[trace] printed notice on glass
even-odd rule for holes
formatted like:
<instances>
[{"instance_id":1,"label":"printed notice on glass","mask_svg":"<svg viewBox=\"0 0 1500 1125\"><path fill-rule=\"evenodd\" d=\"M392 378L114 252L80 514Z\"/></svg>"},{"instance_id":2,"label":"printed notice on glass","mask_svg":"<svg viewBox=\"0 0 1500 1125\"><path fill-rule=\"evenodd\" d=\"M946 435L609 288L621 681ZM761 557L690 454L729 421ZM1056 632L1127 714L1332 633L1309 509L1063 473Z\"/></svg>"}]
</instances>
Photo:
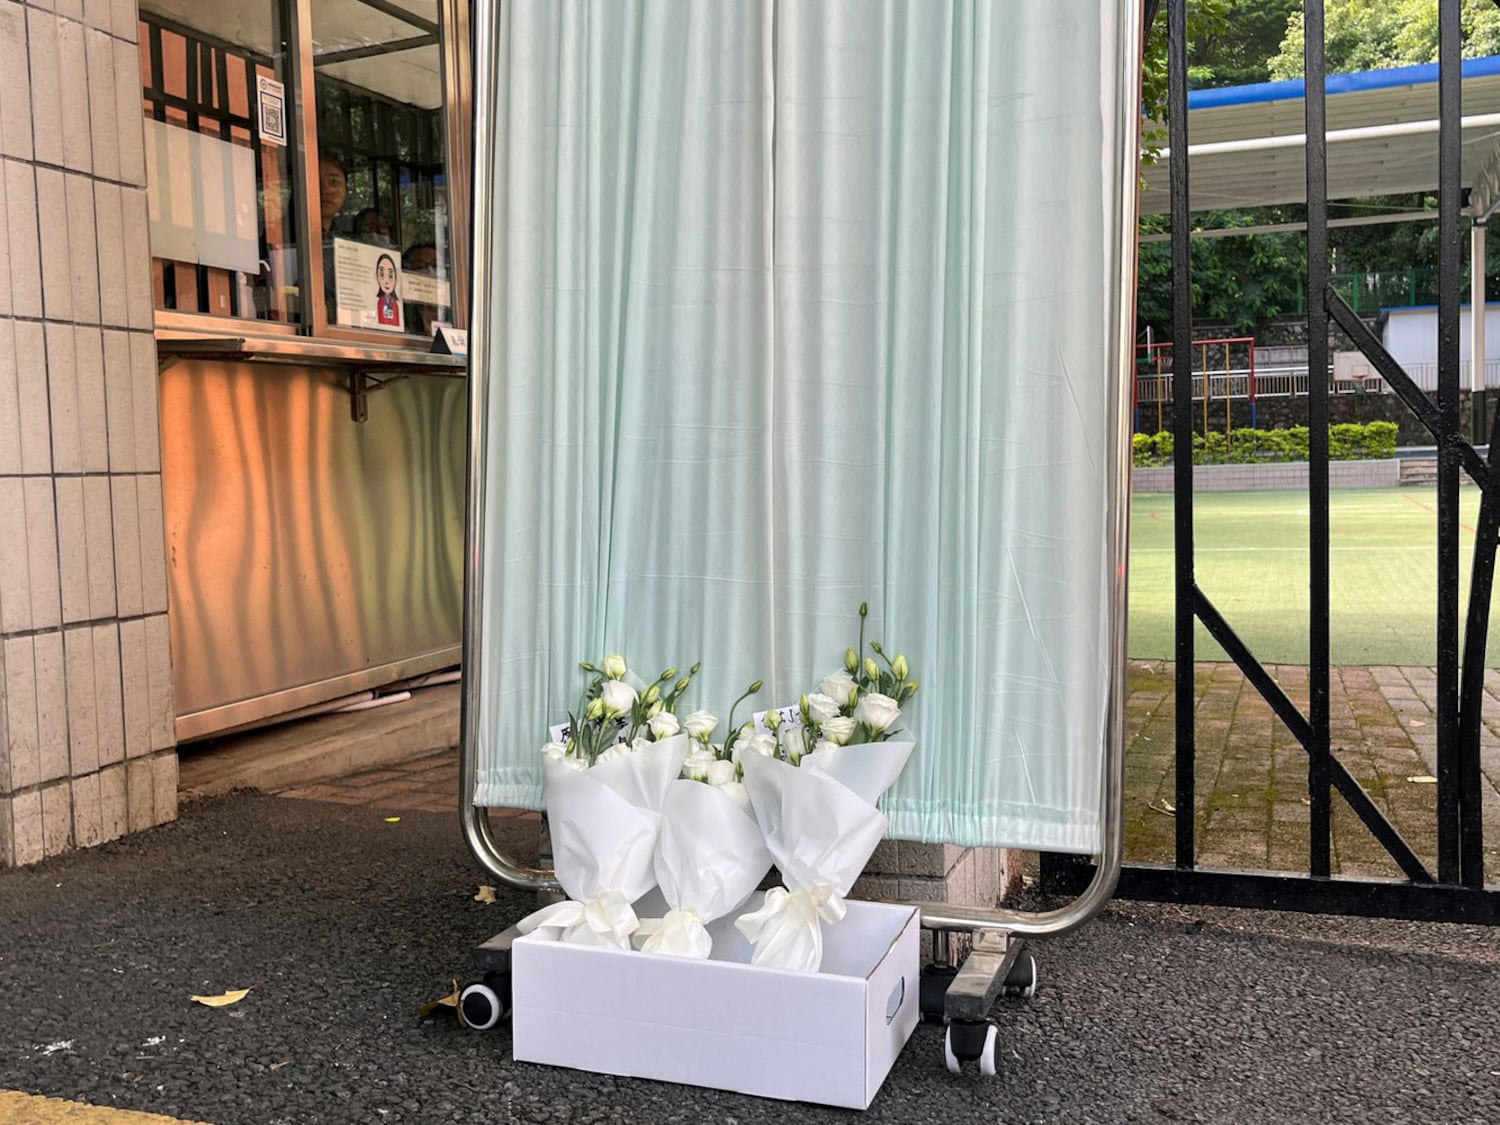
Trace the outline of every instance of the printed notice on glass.
<instances>
[{"instance_id":1,"label":"printed notice on glass","mask_svg":"<svg viewBox=\"0 0 1500 1125\"><path fill-rule=\"evenodd\" d=\"M336 323L343 326L397 332L404 331L403 280L396 253L379 246L343 239L333 239L333 263L335 282Z\"/></svg>"},{"instance_id":2,"label":"printed notice on glass","mask_svg":"<svg viewBox=\"0 0 1500 1125\"><path fill-rule=\"evenodd\" d=\"M268 76L258 76L257 81L258 121L260 140L266 144L284 147L287 143L286 124L286 104L284 84Z\"/></svg>"}]
</instances>

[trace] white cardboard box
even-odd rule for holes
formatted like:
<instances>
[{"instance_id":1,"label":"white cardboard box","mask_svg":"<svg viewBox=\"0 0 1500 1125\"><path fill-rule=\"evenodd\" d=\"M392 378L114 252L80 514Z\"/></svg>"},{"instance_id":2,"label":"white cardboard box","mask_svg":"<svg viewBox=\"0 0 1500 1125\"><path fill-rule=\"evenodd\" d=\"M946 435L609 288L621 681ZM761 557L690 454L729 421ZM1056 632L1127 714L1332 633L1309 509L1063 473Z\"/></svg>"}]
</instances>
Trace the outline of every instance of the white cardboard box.
<instances>
[{"instance_id":1,"label":"white cardboard box","mask_svg":"<svg viewBox=\"0 0 1500 1125\"><path fill-rule=\"evenodd\" d=\"M825 928L823 968L814 974L749 966L750 947L727 918L713 924L714 956L707 961L565 944L539 931L516 941L512 947L513 1037L514 1059L624 1076L649 1078L785 1099L863 1109L869 1106L919 1019L919 915L914 908L850 900L846 918ZM759 905L758 894L736 915Z\"/></svg>"}]
</instances>

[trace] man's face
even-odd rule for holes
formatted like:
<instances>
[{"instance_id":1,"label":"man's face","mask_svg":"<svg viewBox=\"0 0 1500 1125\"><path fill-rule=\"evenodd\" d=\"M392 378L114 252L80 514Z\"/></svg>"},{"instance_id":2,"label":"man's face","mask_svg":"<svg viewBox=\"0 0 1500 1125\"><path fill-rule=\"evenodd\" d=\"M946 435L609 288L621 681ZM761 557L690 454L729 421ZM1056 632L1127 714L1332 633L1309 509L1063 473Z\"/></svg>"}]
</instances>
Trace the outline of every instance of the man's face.
<instances>
[{"instance_id":1,"label":"man's face","mask_svg":"<svg viewBox=\"0 0 1500 1125\"><path fill-rule=\"evenodd\" d=\"M320 201L322 217L322 226L325 231L330 227L334 218L342 208L347 197L347 184L345 174L339 166L331 161L325 160L320 162Z\"/></svg>"}]
</instances>

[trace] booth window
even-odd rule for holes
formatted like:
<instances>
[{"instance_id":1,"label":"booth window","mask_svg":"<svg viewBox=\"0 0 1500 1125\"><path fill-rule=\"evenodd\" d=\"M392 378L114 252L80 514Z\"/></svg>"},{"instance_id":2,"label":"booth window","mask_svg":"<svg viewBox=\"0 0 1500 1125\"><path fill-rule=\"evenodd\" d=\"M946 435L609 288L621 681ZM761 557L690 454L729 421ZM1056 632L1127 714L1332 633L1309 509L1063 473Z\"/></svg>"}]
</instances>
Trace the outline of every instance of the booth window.
<instances>
[{"instance_id":1,"label":"booth window","mask_svg":"<svg viewBox=\"0 0 1500 1125\"><path fill-rule=\"evenodd\" d=\"M431 337L437 323L453 323L453 245L444 72L445 33L439 0L245 0L231 5L196 0L140 0L140 61L147 140L148 190L155 299L159 317L184 314L262 322L263 330L401 342L401 337Z\"/></svg>"}]
</instances>

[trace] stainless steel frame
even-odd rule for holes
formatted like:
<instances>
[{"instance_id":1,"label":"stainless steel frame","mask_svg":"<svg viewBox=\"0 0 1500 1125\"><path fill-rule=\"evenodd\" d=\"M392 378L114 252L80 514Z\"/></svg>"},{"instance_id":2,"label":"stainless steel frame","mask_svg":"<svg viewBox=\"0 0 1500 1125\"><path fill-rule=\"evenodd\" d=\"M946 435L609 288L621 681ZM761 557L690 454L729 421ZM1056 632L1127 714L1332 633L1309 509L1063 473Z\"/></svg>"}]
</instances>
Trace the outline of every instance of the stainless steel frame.
<instances>
[{"instance_id":1,"label":"stainless steel frame","mask_svg":"<svg viewBox=\"0 0 1500 1125\"><path fill-rule=\"evenodd\" d=\"M1112 532L1110 641L1113 656L1100 792L1101 851L1093 881L1073 902L1055 911L1037 912L922 904L922 926L939 931L1002 930L1022 937L1050 937L1066 933L1092 918L1112 896L1123 860L1125 647L1129 493L1135 278L1142 0L1128 0L1117 9L1120 30L1116 55L1121 120L1114 124L1131 147L1115 155L1119 174L1110 203L1115 222L1112 277L1116 303L1112 310L1115 362L1109 376L1109 395L1116 406L1116 441L1106 486ZM519 889L557 890L551 871L523 866L498 847L486 810L472 803L476 780L477 685L485 674L477 633L484 577L477 564L482 544L486 440L485 406L489 380L485 317L470 315L471 365L464 613L464 668L461 726L460 814L465 838L476 859L499 880ZM500 92L494 79L500 29L498 5L479 4L474 25L474 153L472 309L483 310L490 302L493 274L489 252L492 231L494 140Z\"/></svg>"}]
</instances>

